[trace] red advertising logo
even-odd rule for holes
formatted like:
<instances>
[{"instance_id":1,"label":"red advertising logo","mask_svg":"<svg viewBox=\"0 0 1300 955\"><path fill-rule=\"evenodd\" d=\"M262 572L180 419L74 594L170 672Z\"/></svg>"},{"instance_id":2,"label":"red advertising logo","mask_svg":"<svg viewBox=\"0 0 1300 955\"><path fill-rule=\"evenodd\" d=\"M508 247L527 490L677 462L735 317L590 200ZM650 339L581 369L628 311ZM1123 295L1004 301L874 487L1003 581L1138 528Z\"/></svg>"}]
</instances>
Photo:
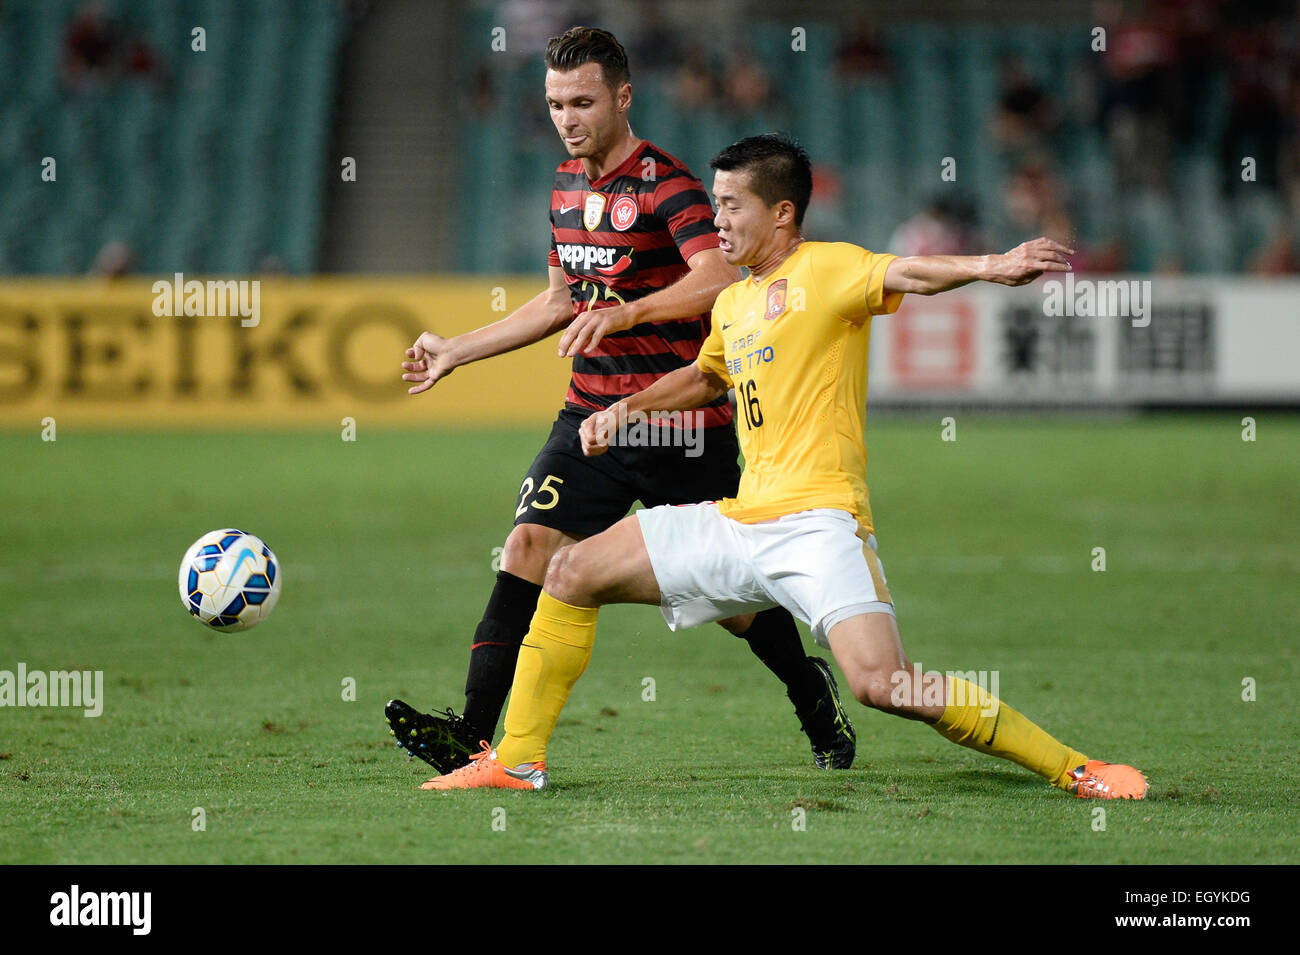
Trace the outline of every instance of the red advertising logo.
<instances>
[{"instance_id":1,"label":"red advertising logo","mask_svg":"<svg viewBox=\"0 0 1300 955\"><path fill-rule=\"evenodd\" d=\"M970 302L958 299L945 302L935 301L910 302L888 319L893 328L891 369L900 388L945 388L960 389L968 387L975 367L975 315Z\"/></svg>"}]
</instances>

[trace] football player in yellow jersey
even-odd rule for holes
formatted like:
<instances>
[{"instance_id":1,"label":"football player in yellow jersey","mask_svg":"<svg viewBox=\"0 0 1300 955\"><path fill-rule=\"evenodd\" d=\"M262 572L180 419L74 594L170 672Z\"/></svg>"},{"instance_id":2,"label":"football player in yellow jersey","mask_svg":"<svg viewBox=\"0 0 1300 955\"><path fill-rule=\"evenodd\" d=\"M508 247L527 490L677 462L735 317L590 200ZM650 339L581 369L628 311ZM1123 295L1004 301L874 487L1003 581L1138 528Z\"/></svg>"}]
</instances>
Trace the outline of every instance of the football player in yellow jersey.
<instances>
[{"instance_id":1,"label":"football player in yellow jersey","mask_svg":"<svg viewBox=\"0 0 1300 955\"><path fill-rule=\"evenodd\" d=\"M516 669L503 740L495 750L486 743L470 765L425 783L429 789L494 788L539 789L547 785L546 747L564 703L591 656L598 607L608 603L659 604L672 630L782 605L810 625L816 642L831 649L856 699L869 707L929 724L952 742L1016 762L1081 798L1144 798L1147 779L1134 768L1090 758L1060 742L982 687L938 672L916 673L903 647L875 540L865 477L864 415L870 318L895 311L906 293L932 295L979 280L1018 287L1049 271L1068 271L1070 249L1045 237L1031 240L1002 255L895 257L844 243L806 242L799 231L812 189L808 154L784 136L766 135L740 140L713 158L716 223L727 262L748 268L750 275L722 292L714 305L712 331L696 361L582 423L583 453L605 452L630 416L695 408L734 388L745 467L736 498L711 503L646 509L579 543L561 550L553 557Z\"/></svg>"}]
</instances>

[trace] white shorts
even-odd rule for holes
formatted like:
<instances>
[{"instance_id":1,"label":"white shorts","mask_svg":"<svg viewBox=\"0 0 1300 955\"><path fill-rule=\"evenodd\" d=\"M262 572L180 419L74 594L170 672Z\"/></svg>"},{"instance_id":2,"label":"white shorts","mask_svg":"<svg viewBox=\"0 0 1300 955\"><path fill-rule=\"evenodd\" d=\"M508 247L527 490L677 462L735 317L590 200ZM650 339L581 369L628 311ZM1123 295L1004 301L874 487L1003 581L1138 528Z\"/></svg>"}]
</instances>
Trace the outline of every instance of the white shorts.
<instances>
[{"instance_id":1,"label":"white shorts","mask_svg":"<svg viewBox=\"0 0 1300 955\"><path fill-rule=\"evenodd\" d=\"M679 506L658 506L637 513L650 561L662 596L661 607L670 629L677 630L782 605L810 626L817 644L829 648L827 634L838 622L866 612L895 613L873 535L866 532L849 512L833 509L812 509L761 523L745 524L721 515L716 502Z\"/></svg>"}]
</instances>

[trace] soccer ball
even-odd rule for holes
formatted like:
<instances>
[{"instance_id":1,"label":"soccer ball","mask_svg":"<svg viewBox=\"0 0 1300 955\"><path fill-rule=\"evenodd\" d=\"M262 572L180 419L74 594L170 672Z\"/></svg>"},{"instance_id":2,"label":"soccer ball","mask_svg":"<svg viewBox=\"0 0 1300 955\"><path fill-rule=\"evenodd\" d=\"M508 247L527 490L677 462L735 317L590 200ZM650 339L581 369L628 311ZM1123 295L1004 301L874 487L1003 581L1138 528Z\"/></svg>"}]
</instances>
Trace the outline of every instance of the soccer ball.
<instances>
[{"instance_id":1,"label":"soccer ball","mask_svg":"<svg viewBox=\"0 0 1300 955\"><path fill-rule=\"evenodd\" d=\"M281 577L277 558L259 538L235 528L211 531L198 539L186 552L179 569L179 591L182 602L190 613L211 628L225 632L233 632L249 629L268 617L274 608L281 590Z\"/></svg>"}]
</instances>

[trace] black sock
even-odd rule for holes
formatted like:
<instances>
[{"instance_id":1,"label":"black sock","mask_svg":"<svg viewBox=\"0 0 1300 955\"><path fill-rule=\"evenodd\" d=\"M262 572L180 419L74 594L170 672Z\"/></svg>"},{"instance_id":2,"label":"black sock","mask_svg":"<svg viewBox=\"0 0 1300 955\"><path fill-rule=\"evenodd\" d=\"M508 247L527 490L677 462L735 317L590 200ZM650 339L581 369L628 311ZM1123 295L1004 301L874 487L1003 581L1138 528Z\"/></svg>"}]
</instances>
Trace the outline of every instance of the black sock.
<instances>
[{"instance_id":1,"label":"black sock","mask_svg":"<svg viewBox=\"0 0 1300 955\"><path fill-rule=\"evenodd\" d=\"M817 670L809 662L793 617L784 607L776 607L758 613L750 627L742 636L748 643L753 653L787 686L787 694L798 711L806 711L814 705L823 691L824 683Z\"/></svg>"},{"instance_id":2,"label":"black sock","mask_svg":"<svg viewBox=\"0 0 1300 955\"><path fill-rule=\"evenodd\" d=\"M496 584L474 636L467 679L464 718L475 738L493 742L500 715L512 683L520 646L528 630L542 587L502 570L498 572Z\"/></svg>"}]
</instances>

